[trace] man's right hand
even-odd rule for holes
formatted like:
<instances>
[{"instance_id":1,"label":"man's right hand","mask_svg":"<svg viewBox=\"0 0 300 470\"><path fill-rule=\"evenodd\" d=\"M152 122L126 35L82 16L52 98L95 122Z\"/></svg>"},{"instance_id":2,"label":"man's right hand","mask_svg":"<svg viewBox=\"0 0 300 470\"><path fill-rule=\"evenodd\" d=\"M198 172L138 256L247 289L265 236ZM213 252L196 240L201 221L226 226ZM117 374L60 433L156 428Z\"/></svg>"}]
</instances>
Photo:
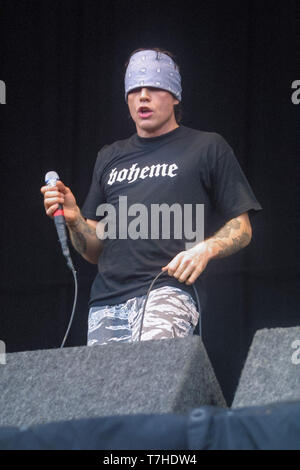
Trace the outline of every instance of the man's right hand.
<instances>
[{"instance_id":1,"label":"man's right hand","mask_svg":"<svg viewBox=\"0 0 300 470\"><path fill-rule=\"evenodd\" d=\"M76 200L73 194L70 189L64 185L62 181L57 181L56 186L52 187L46 186L41 187L41 191L44 196L44 205L46 213L52 219L54 212L58 209L60 204L63 206L64 214L67 225L71 226L77 223L80 215L80 210L76 204Z\"/></svg>"},{"instance_id":2,"label":"man's right hand","mask_svg":"<svg viewBox=\"0 0 300 470\"><path fill-rule=\"evenodd\" d=\"M97 236L96 231L97 221L84 218L81 214L80 210L76 203L76 199L70 189L64 185L62 181L57 181L56 186L52 187L46 186L41 187L41 191L44 196L44 205L46 213L52 219L55 211L62 205L64 212L64 216L69 230L71 241L75 249L88 261L93 264L97 264L102 248L102 243Z\"/></svg>"}]
</instances>

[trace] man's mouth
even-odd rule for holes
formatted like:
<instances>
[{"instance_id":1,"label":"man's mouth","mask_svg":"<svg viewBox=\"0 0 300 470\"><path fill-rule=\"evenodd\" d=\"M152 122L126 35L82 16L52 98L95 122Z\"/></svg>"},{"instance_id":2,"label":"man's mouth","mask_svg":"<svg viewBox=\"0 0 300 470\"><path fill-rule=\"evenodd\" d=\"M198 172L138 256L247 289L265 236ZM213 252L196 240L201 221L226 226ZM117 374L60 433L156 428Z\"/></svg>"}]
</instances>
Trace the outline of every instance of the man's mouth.
<instances>
[{"instance_id":1,"label":"man's mouth","mask_svg":"<svg viewBox=\"0 0 300 470\"><path fill-rule=\"evenodd\" d=\"M153 112L150 108L146 107L142 107L138 108L138 114L140 118L145 119L149 118L153 113Z\"/></svg>"}]
</instances>

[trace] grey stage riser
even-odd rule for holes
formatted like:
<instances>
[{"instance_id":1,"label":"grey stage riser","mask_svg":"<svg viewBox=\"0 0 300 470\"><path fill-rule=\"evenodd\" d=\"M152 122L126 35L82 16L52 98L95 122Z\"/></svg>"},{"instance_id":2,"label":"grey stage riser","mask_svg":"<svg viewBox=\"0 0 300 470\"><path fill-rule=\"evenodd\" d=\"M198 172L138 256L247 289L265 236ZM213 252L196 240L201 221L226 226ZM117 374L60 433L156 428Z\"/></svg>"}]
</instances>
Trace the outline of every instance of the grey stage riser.
<instances>
[{"instance_id":1,"label":"grey stage riser","mask_svg":"<svg viewBox=\"0 0 300 470\"><path fill-rule=\"evenodd\" d=\"M64 421L75 419L117 415L167 413L184 413L199 406L208 405L227 406L200 337L192 336L182 339L149 341L138 343L117 343L101 346L79 347L11 353L6 355L6 364L0 366L0 382L1 386L0 407L0 425L27 426L49 422Z\"/></svg>"}]
</instances>

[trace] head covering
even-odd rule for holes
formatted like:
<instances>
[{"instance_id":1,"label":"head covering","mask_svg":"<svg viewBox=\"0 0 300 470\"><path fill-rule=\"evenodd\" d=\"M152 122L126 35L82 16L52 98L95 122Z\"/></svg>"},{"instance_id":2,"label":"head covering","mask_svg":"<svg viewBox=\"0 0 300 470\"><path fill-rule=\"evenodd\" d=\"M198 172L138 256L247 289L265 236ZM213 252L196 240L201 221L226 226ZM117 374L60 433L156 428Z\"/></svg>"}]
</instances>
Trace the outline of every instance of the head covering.
<instances>
[{"instance_id":1,"label":"head covering","mask_svg":"<svg viewBox=\"0 0 300 470\"><path fill-rule=\"evenodd\" d=\"M152 50L144 50L136 53L131 57L125 75L125 99L127 103L127 94L134 89L142 87L153 87L165 90L173 94L175 98L181 101L181 95L182 91L181 84L181 77L178 68L172 58L166 54Z\"/></svg>"}]
</instances>

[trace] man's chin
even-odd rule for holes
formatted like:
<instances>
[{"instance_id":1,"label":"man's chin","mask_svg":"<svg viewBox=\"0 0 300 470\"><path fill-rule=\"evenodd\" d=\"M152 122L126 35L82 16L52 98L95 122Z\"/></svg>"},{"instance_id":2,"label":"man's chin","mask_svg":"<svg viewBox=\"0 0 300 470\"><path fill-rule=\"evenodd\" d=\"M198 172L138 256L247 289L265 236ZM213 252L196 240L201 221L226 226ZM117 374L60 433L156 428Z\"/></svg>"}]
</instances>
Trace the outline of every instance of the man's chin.
<instances>
[{"instance_id":1,"label":"man's chin","mask_svg":"<svg viewBox=\"0 0 300 470\"><path fill-rule=\"evenodd\" d=\"M150 122L150 120L145 120L142 122L140 122L136 125L137 129L143 132L143 131L151 133L158 131L162 126L158 125L153 122Z\"/></svg>"},{"instance_id":2,"label":"man's chin","mask_svg":"<svg viewBox=\"0 0 300 470\"><path fill-rule=\"evenodd\" d=\"M165 120L161 122L158 122L151 117L148 119L140 120L140 119L135 122L137 130L137 133L142 137L149 137L153 136L153 137L157 136L166 132L168 132L170 126L168 126L169 120Z\"/></svg>"},{"instance_id":3,"label":"man's chin","mask_svg":"<svg viewBox=\"0 0 300 470\"><path fill-rule=\"evenodd\" d=\"M166 126L167 121L165 121L159 122L151 117L149 119L139 120L136 123L137 127L139 127L142 129L148 130L151 131L153 130L154 131L158 130Z\"/></svg>"}]
</instances>

